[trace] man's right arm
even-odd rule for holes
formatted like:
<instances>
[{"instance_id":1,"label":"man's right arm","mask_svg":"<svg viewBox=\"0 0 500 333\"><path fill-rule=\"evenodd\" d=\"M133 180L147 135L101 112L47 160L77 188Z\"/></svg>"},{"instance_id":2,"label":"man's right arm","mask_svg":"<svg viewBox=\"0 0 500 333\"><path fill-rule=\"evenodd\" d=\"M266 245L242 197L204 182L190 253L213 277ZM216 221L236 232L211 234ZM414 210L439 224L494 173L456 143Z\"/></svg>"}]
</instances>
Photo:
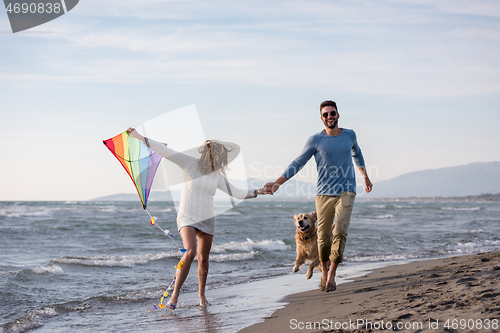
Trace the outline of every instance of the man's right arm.
<instances>
[{"instance_id":1,"label":"man's right arm","mask_svg":"<svg viewBox=\"0 0 500 333\"><path fill-rule=\"evenodd\" d=\"M278 190L281 185L298 173L314 154L316 149L317 142L316 135L314 135L308 139L303 150L299 156L291 163L280 177L276 181L272 182L266 183L264 187L266 194L273 194Z\"/></svg>"}]
</instances>

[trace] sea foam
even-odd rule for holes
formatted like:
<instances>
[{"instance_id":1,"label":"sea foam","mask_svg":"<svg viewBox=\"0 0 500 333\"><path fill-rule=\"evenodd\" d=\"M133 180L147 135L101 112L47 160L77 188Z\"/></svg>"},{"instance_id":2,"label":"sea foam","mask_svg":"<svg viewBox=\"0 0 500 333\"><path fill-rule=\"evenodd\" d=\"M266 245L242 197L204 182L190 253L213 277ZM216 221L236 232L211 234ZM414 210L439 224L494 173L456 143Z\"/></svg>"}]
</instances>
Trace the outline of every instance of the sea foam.
<instances>
[{"instance_id":1,"label":"sea foam","mask_svg":"<svg viewBox=\"0 0 500 333\"><path fill-rule=\"evenodd\" d=\"M463 211L477 211L481 209L480 207L441 207L442 210L446 210Z\"/></svg>"},{"instance_id":2,"label":"sea foam","mask_svg":"<svg viewBox=\"0 0 500 333\"><path fill-rule=\"evenodd\" d=\"M226 254L222 254L214 255L210 256L210 261L218 262L235 261L242 261L250 259L251 259L259 252L253 251L244 253Z\"/></svg>"},{"instance_id":3,"label":"sea foam","mask_svg":"<svg viewBox=\"0 0 500 333\"><path fill-rule=\"evenodd\" d=\"M232 242L224 244L218 245L213 246L211 252L214 253L224 253L228 251L232 251L249 252L254 250L273 251L284 251L290 248L281 240L265 240L258 242L253 241L248 238L245 242Z\"/></svg>"},{"instance_id":4,"label":"sea foam","mask_svg":"<svg viewBox=\"0 0 500 333\"><path fill-rule=\"evenodd\" d=\"M173 256L163 252L162 253L154 254L137 255L121 256L103 255L97 256L70 256L57 259L52 261L63 264L71 264L89 266L118 267L133 267L136 265L143 265L147 264L151 261L158 260L168 257Z\"/></svg>"},{"instance_id":5,"label":"sea foam","mask_svg":"<svg viewBox=\"0 0 500 333\"><path fill-rule=\"evenodd\" d=\"M60 266L53 264L53 265L37 267L32 269L33 272L37 274L51 273L54 274L63 274L64 272L62 268Z\"/></svg>"}]
</instances>

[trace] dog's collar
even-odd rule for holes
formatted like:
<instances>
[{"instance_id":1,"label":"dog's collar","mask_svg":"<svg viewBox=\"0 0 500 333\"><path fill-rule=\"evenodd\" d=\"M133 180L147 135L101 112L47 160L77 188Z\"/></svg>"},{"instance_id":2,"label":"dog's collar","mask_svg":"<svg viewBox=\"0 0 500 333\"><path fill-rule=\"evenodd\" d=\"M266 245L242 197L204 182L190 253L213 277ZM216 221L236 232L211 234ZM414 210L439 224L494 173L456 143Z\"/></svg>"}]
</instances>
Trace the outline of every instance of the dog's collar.
<instances>
[{"instance_id":1,"label":"dog's collar","mask_svg":"<svg viewBox=\"0 0 500 333\"><path fill-rule=\"evenodd\" d=\"M304 240L308 240L314 237L317 233L317 231L314 231L316 232L312 235L308 237L302 238Z\"/></svg>"}]
</instances>

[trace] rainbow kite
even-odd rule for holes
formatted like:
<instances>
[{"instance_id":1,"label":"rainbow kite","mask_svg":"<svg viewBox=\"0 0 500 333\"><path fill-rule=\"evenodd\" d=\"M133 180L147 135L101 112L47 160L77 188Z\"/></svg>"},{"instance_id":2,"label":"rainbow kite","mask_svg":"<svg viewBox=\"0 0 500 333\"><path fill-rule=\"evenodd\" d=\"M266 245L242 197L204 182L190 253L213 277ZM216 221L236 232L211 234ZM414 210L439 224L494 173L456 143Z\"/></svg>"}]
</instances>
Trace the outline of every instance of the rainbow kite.
<instances>
[{"instance_id":1,"label":"rainbow kite","mask_svg":"<svg viewBox=\"0 0 500 333\"><path fill-rule=\"evenodd\" d=\"M131 137L127 131L126 131L110 139L102 141L120 162L132 180L136 188L144 209L146 210L147 202L150 192L154 176L161 160L161 156L157 154L148 147L141 141L135 138Z\"/></svg>"},{"instance_id":2,"label":"rainbow kite","mask_svg":"<svg viewBox=\"0 0 500 333\"><path fill-rule=\"evenodd\" d=\"M160 162L162 158L148 147L141 141L135 138L131 137L127 131L126 131L110 139L102 141L106 146L120 162L132 180L137 190L144 209L151 218L150 223L158 228L167 236L172 240L183 254L188 250L181 248L175 241L169 230L162 229L156 222L157 218L150 215L147 209L147 201L150 193L152 182ZM172 282L162 296L159 304L154 306L155 309L161 308L165 308L164 299L169 295L168 291L173 290L175 282L175 276ZM180 271L184 262L181 260L175 268ZM174 310L175 306L171 305Z\"/></svg>"}]
</instances>

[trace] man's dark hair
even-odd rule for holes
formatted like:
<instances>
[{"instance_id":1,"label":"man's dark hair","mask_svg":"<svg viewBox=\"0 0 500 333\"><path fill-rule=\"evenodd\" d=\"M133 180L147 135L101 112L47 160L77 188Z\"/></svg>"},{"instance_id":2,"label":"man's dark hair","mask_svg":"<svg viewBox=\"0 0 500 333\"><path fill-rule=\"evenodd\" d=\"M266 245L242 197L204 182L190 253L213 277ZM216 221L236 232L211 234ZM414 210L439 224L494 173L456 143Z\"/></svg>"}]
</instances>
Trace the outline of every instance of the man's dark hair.
<instances>
[{"instance_id":1,"label":"man's dark hair","mask_svg":"<svg viewBox=\"0 0 500 333\"><path fill-rule=\"evenodd\" d=\"M335 102L330 100L327 100L325 101L320 104L320 113L321 111L324 107L329 106L335 107L336 110L338 111L338 110L337 106Z\"/></svg>"}]
</instances>

